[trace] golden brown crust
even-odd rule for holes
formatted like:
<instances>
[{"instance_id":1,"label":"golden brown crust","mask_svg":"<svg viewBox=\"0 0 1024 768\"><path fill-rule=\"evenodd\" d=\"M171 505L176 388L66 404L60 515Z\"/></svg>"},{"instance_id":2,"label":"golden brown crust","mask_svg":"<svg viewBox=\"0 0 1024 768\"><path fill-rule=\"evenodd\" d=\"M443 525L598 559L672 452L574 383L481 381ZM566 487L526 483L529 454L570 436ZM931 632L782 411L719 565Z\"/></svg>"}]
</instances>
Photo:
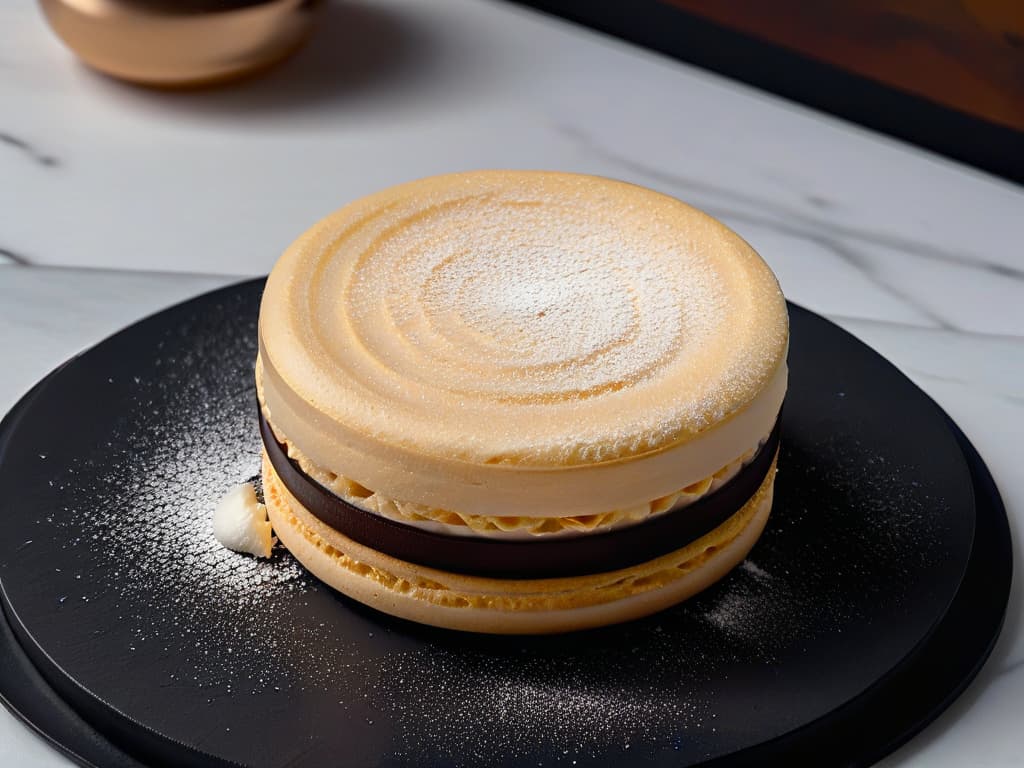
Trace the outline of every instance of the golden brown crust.
<instances>
[{"instance_id":1,"label":"golden brown crust","mask_svg":"<svg viewBox=\"0 0 1024 768\"><path fill-rule=\"evenodd\" d=\"M319 466L393 499L475 515L516 516L527 498L532 517L578 516L632 508L701 480L743 453L772 429L786 390L788 323L784 299L770 270L749 245L721 223L669 196L611 179L552 172L480 171L413 181L358 200L315 225L285 252L268 279L260 314L258 377L266 418Z\"/></svg>"},{"instance_id":2,"label":"golden brown crust","mask_svg":"<svg viewBox=\"0 0 1024 768\"><path fill-rule=\"evenodd\" d=\"M264 456L263 475L267 509L277 535L297 559L322 580L350 597L390 614L422 623L455 629L502 634L561 632L621 622L652 613L688 598L718 580L743 559L760 535L770 511L775 472L774 463L764 482L747 504L715 531L674 552L630 568L587 576L532 580L506 580L453 574L404 562L356 543L320 522L289 494Z\"/></svg>"}]
</instances>

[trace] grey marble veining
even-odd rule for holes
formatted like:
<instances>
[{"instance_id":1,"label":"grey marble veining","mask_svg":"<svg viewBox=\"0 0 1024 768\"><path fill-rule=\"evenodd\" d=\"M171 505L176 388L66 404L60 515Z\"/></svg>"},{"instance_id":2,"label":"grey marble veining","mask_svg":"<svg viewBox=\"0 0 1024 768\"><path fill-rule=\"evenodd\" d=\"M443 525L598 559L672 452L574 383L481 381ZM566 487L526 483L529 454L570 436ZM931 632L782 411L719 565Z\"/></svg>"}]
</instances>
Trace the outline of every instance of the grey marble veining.
<instances>
[{"instance_id":1,"label":"grey marble veining","mask_svg":"<svg viewBox=\"0 0 1024 768\"><path fill-rule=\"evenodd\" d=\"M960 250L897 233L846 224L833 218L839 204L819 194L806 194L798 205L780 203L766 195L757 195L735 188L674 172L663 158L644 160L596 142L591 136L570 124L556 127L565 136L647 185L656 186L717 216L753 241L759 231L768 231L784 241L798 241L833 257L851 267L872 286L912 311L922 324L952 330L976 330L1024 336L1024 313L1017 302L1009 301L1013 294L1024 294L1024 251L1009 254L1011 259L998 260L978 251ZM943 270L967 292L967 305L995 300L1004 307L1005 314L996 318L981 318L945 300L937 302L918 289L917 275L906 275L907 268L894 269L893 262L911 262L910 272ZM1020 212L1024 221L1024 199Z\"/></svg>"},{"instance_id":2,"label":"grey marble veining","mask_svg":"<svg viewBox=\"0 0 1024 768\"><path fill-rule=\"evenodd\" d=\"M767 197L757 196L703 179L691 178L667 169L663 160L643 161L598 144L589 136L573 126L563 125L556 128L563 134L584 145L591 151L650 180L663 182L677 192L680 198L708 200L707 208L718 216L753 225L766 227L786 234L830 242L836 241L861 243L866 247L877 246L941 262L990 272L995 275L1015 279L1024 287L1024 265L996 261L976 252L950 250L929 242L883 231L845 225L826 216L813 213L834 210L840 204L819 194L807 194L802 198L812 210L779 203Z\"/></svg>"},{"instance_id":3,"label":"grey marble veining","mask_svg":"<svg viewBox=\"0 0 1024 768\"><path fill-rule=\"evenodd\" d=\"M5 248L0 248L0 263L6 263L22 265L28 265L32 263L27 257Z\"/></svg>"},{"instance_id":4,"label":"grey marble veining","mask_svg":"<svg viewBox=\"0 0 1024 768\"><path fill-rule=\"evenodd\" d=\"M44 167L54 167L59 165L59 160L53 156L40 151L27 141L5 132L0 131L0 143L20 152L30 160Z\"/></svg>"},{"instance_id":5,"label":"grey marble veining","mask_svg":"<svg viewBox=\"0 0 1024 768\"><path fill-rule=\"evenodd\" d=\"M5 28L13 30L9 54L17 75L0 78L0 102L13 105L0 128L11 140L0 147L0 224L0 247L40 264L251 274L264 273L292 239L316 219L357 196L408 178L473 167L555 168L615 176L673 193L725 219L757 248L777 272L788 295L815 310L932 327L1024 336L1024 303L1013 299L1024 287L1024 258L1018 245L1024 198L1021 189L896 142L590 31L511 5L465 0L422 4L406 0L353 1L336 7L309 48L268 76L221 90L192 93L151 92L123 86L76 66L40 21L32 4L11 4L0 10ZM365 41L387 40L387 56ZM58 158L60 165L45 165L38 158ZM342 51L329 34L350 46Z\"/></svg>"}]
</instances>

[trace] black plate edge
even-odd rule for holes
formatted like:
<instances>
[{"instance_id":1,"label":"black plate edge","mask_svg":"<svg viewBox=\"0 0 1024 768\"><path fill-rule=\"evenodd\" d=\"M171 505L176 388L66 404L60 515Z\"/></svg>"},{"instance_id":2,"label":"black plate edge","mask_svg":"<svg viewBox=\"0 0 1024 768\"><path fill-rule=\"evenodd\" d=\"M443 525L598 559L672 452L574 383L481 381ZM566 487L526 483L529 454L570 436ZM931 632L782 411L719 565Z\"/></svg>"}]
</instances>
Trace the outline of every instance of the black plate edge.
<instances>
[{"instance_id":1,"label":"black plate edge","mask_svg":"<svg viewBox=\"0 0 1024 768\"><path fill-rule=\"evenodd\" d=\"M995 618L989 623L988 640L971 647L974 651L973 662L962 664L961 681L945 693L918 722L881 745L872 762L893 752L923 730L954 702L978 675L991 655L1003 630L1012 584L1013 568L1012 537L1004 502L991 474L976 448L948 414L947 422L957 439L968 463L975 489L975 500L983 499L987 514L982 526L976 526L971 561L984 565L984 569L971 569L964 576L972 594L979 594L986 610L977 610L977 603L970 604L965 600L954 601L939 630L943 631L943 639L952 638L964 645L965 638L954 630L964 622L960 615L969 612ZM921 690L927 685L935 685L931 670L947 667L948 657L936 652L934 642L921 649L914 661L919 673L920 685L911 686L912 690ZM987 559L974 552L983 552L992 546ZM1002 585L999 589L989 590L991 584ZM964 659L972 655L965 653L954 658ZM977 624L970 622L969 626L976 628ZM975 593L973 587L982 585Z\"/></svg>"},{"instance_id":2,"label":"black plate edge","mask_svg":"<svg viewBox=\"0 0 1024 768\"><path fill-rule=\"evenodd\" d=\"M846 766L868 766L897 749L927 727L970 685L987 661L1000 635L1010 592L1012 569L1012 544L1004 504L987 467L967 437L949 420L971 469L979 499L984 500L985 524L976 527L976 544L980 533L983 544L995 547L995 557L984 557L984 545L973 548L964 585L989 582L994 576L1003 586L998 590L980 590L988 611L995 611L995 620L988 622L989 629L971 645L975 653L968 663L959 665L954 679L930 703L918 701L915 710L912 693L880 705L897 716L877 719L889 727L878 738L877 743L857 759L848 759ZM707 768L764 765L767 761L785 759L787 765L822 765L835 758L836 745L847 741L850 733L857 733L863 743L865 733L880 734L877 728L864 729L864 722L893 688L916 678L931 683L930 690L936 687L934 669L948 670L949 650L943 643L959 634L949 628L958 625L952 615L970 600L963 584L950 609L930 638L893 675L868 689L844 708L779 739L739 754L729 755L704 764ZM84 721L46 682L15 638L5 610L0 610L0 702L15 716L62 753L85 768L147 768L144 764L123 752ZM849 718L844 726L837 726L834 720ZM795 753L796 745L805 739L810 740ZM911 685L912 692L924 689Z\"/></svg>"},{"instance_id":3,"label":"black plate edge","mask_svg":"<svg viewBox=\"0 0 1024 768\"><path fill-rule=\"evenodd\" d=\"M147 768L143 764L122 751L83 720L68 703L61 698L39 673L16 639L9 623L6 610L0 603L0 704L18 720L49 745L83 768Z\"/></svg>"},{"instance_id":4,"label":"black plate edge","mask_svg":"<svg viewBox=\"0 0 1024 768\"><path fill-rule=\"evenodd\" d=\"M80 718L75 708L77 684L72 678L60 679L61 685L55 686L45 673L46 651L38 646L18 621L0 581L0 620L4 626L0 634L0 646L14 661L14 669L9 671L33 687L38 695L51 700L62 712L57 716L56 727L47 728L42 721L46 715L29 718L28 711L35 708L31 702L15 705L8 692L5 664L0 662L0 703L17 718L72 760L88 768L146 768L146 764L139 762L112 742L106 733ZM6 453L10 436L31 404L62 371L82 357L133 327L164 313L180 308L200 298L215 301L220 294L230 295L244 285L261 284L267 280L263 277L243 278L216 289L200 293L154 310L124 327L114 331L76 353L50 371L20 398L0 420L0 462ZM102 718L112 732L127 736L136 750L155 739L164 744L172 744L176 748L182 746L152 731L106 702L100 702L104 709ZM62 743L56 735L66 727L74 729L75 747L70 747ZM203 761L202 765L234 766L217 758L191 753ZM104 760L96 765L83 755L97 752ZM63 695L56 692L63 684L69 687ZM139 730L135 735L128 731L132 726ZM33 649L40 658L32 658ZM52 667L59 671L59 666L51 663Z\"/></svg>"},{"instance_id":5,"label":"black plate edge","mask_svg":"<svg viewBox=\"0 0 1024 768\"><path fill-rule=\"evenodd\" d=\"M710 768L764 764L765 760L785 758L789 765L822 765L834 757L836 739L842 738L834 721L866 709L898 678L913 677L913 672L929 655L934 656L934 638L960 600L968 574L976 567L991 565L997 561L1004 567L993 566L994 578L1005 578L1005 589L995 593L1004 595L991 604L999 614L992 633L984 642L981 655L976 657L948 691L922 715L906 726L909 730L893 734L868 753L866 761L849 761L842 765L869 765L897 748L918 733L951 704L976 676L989 656L1001 631L1011 584L1012 554L1009 526L1002 500L989 471L974 447L955 423L933 399L921 390L924 396L941 415L961 449L969 470L976 503L979 497L978 486L983 486L981 497L991 504L994 528L988 542L1003 550L997 558L982 560L977 555L978 530L976 505L975 535L967 569L956 594L919 644L884 677L867 688L841 708L775 740L701 764ZM110 750L130 758L83 721L47 681L15 636L17 625L3 589L0 584L0 606L4 627L0 635L0 647L22 657L32 670L40 695L60 700L68 716L79 720L82 739L103 740ZM125 330L121 328L59 365L24 395L0 421L0 460L5 452L8 438L25 410L54 376L77 359ZM0 664L0 701L18 718L71 758L88 768L97 768L53 737L43 724L26 718L21 708L11 706L6 693L4 669ZM266 282L265 277L242 280L195 296L157 310L134 322L132 326L201 298L213 300L220 294L228 294L244 285ZM108 716L121 719L113 730L120 733L125 723L146 732L142 744L154 737L166 744L180 745L152 732L127 715L104 702ZM789 306L825 322L869 350L870 346L832 321L799 305L788 302ZM791 753L795 741L815 738L821 753L802 746L799 753ZM194 753L194 758L208 761L197 765L232 765L220 759ZM879 354L883 361L902 375L897 366ZM123 765L135 768L143 764L133 761ZM934 682L936 676L921 675L922 679ZM26 630L23 640L34 646ZM847 725L847 731L856 731L856 725ZM46 651L36 646L38 653L45 657Z\"/></svg>"},{"instance_id":6,"label":"black plate edge","mask_svg":"<svg viewBox=\"0 0 1024 768\"><path fill-rule=\"evenodd\" d=\"M842 707L813 722L769 742L699 764L704 768L742 768L767 765L808 766L839 765L849 768L869 766L900 748L934 721L969 687L989 658L1002 632L1012 584L1012 541L1005 506L989 470L971 442L950 417L944 414L947 424L957 440L969 468L975 492L976 527L970 558L960 587L940 621L900 664ZM837 756L837 750L852 743L859 743L864 753L856 757ZM955 675L948 672L952 661L958 662ZM970 636L960 631L961 626L970 627ZM1001 589L989 590L989 584L1000 584Z\"/></svg>"},{"instance_id":7,"label":"black plate edge","mask_svg":"<svg viewBox=\"0 0 1024 768\"><path fill-rule=\"evenodd\" d=\"M178 768L241 768L245 767L187 746L150 728L108 702L82 687L78 681L68 675L32 637L30 632L18 619L1 584L0 585L0 612L15 644L44 684L46 692L59 699L77 717L79 712L89 713L82 721L88 734L101 739L115 751L120 752L122 748L130 755L152 757L155 762L145 764L153 766L172 766Z\"/></svg>"},{"instance_id":8,"label":"black plate edge","mask_svg":"<svg viewBox=\"0 0 1024 768\"><path fill-rule=\"evenodd\" d=\"M51 746L77 764L86 768L146 768L102 736L77 713L45 680L15 636L2 586L0 586L0 703L18 720ZM0 421L0 462L5 452L9 437L23 413L45 387L46 383L80 356L75 355L56 368L32 387Z\"/></svg>"}]
</instances>

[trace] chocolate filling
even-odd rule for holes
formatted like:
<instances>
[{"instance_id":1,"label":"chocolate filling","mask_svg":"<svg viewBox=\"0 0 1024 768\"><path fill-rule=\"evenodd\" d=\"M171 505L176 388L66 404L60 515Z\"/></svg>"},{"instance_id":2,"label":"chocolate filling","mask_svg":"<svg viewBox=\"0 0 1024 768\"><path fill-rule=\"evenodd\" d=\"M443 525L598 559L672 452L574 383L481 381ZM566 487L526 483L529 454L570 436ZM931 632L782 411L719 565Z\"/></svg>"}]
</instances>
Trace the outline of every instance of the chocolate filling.
<instances>
[{"instance_id":1,"label":"chocolate filling","mask_svg":"<svg viewBox=\"0 0 1024 768\"><path fill-rule=\"evenodd\" d=\"M618 529L563 538L527 540L509 540L442 534L400 523L348 503L305 474L274 435L261 411L259 415L260 433L271 464L287 490L315 517L354 541L407 562L458 573L499 578L528 579L585 575L606 572L642 563L681 548L718 527L739 510L757 491L770 469L779 441L780 419L754 458L722 487L687 506L658 515L645 522Z\"/></svg>"}]
</instances>

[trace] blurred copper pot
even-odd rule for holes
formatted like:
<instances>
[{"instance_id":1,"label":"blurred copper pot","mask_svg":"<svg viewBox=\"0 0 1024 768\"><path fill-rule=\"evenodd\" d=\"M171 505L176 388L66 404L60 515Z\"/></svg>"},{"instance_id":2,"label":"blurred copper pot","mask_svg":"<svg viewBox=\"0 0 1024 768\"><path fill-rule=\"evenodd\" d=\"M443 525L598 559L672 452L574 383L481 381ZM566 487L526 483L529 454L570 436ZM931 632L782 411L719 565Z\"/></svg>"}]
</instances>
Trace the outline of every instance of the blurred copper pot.
<instances>
[{"instance_id":1,"label":"blurred copper pot","mask_svg":"<svg viewBox=\"0 0 1024 768\"><path fill-rule=\"evenodd\" d=\"M231 79L273 64L295 51L307 37L319 0L40 0L41 7L55 33L87 64L114 77L152 86L171 87L207 84Z\"/></svg>"}]
</instances>

